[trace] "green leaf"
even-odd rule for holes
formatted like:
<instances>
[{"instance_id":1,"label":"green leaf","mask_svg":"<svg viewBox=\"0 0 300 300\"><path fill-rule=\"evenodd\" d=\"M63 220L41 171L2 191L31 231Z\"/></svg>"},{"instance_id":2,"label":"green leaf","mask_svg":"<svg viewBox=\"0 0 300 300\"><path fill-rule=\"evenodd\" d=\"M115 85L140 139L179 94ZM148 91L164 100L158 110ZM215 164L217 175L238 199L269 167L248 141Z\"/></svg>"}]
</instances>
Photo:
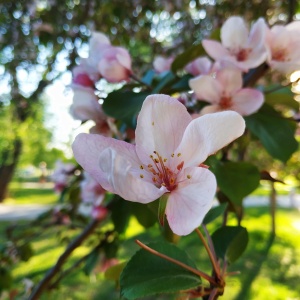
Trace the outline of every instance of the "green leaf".
<instances>
[{"instance_id":1,"label":"green leaf","mask_svg":"<svg viewBox=\"0 0 300 300\"><path fill-rule=\"evenodd\" d=\"M187 74L182 77L175 83L171 86L171 92L173 93L177 92L186 91L190 90L189 84L189 80L194 77L189 74Z\"/></svg>"},{"instance_id":2,"label":"green leaf","mask_svg":"<svg viewBox=\"0 0 300 300\"><path fill-rule=\"evenodd\" d=\"M203 224L207 224L211 222L224 213L227 207L227 203L224 203L212 208L206 215L203 221Z\"/></svg>"},{"instance_id":3,"label":"green leaf","mask_svg":"<svg viewBox=\"0 0 300 300\"><path fill-rule=\"evenodd\" d=\"M226 259L230 264L237 260L242 254L245 250L247 246L248 242L248 233L245 227L239 226L226 226L218 229L212 234L212 238L216 253L217 257L222 259Z\"/></svg>"},{"instance_id":4,"label":"green leaf","mask_svg":"<svg viewBox=\"0 0 300 300\"><path fill-rule=\"evenodd\" d=\"M23 261L27 261L32 257L34 253L33 252L33 248L32 250L31 244L27 243L17 247L17 250L21 260Z\"/></svg>"},{"instance_id":5,"label":"green leaf","mask_svg":"<svg viewBox=\"0 0 300 300\"><path fill-rule=\"evenodd\" d=\"M160 79L158 83L153 89L152 93L154 94L159 93L162 89L166 87L173 82L176 77L171 71L167 72L166 72L164 76Z\"/></svg>"},{"instance_id":6,"label":"green leaf","mask_svg":"<svg viewBox=\"0 0 300 300\"><path fill-rule=\"evenodd\" d=\"M175 73L179 70L184 68L187 64L200 56L206 55L206 53L202 45L203 44L198 44L192 46L182 53L176 57L171 66L171 70Z\"/></svg>"},{"instance_id":7,"label":"green leaf","mask_svg":"<svg viewBox=\"0 0 300 300\"><path fill-rule=\"evenodd\" d=\"M131 202L131 207L133 215L135 216L138 221L143 227L148 228L154 225L157 221L157 213L153 213L153 212L147 205L135 202Z\"/></svg>"},{"instance_id":8,"label":"green leaf","mask_svg":"<svg viewBox=\"0 0 300 300\"><path fill-rule=\"evenodd\" d=\"M222 192L233 202L239 206L242 202L243 198L249 194L257 188L259 184L260 180L260 175L259 171L255 166L250 163L244 162L220 162L215 166L214 170L213 170L216 176L218 184Z\"/></svg>"},{"instance_id":9,"label":"green leaf","mask_svg":"<svg viewBox=\"0 0 300 300\"><path fill-rule=\"evenodd\" d=\"M278 105L282 105L292 109L298 112L299 110L299 103L294 99L294 95L291 91L290 88L283 88L279 90L271 93L266 93L265 96L265 102L271 106Z\"/></svg>"},{"instance_id":10,"label":"green leaf","mask_svg":"<svg viewBox=\"0 0 300 300\"><path fill-rule=\"evenodd\" d=\"M295 129L295 124L285 118L271 107L265 104L258 113L252 115L245 118L247 126L253 135L259 138L261 142L271 156L282 161L282 162L286 162L297 149L298 147L298 143L294 137Z\"/></svg>"},{"instance_id":11,"label":"green leaf","mask_svg":"<svg viewBox=\"0 0 300 300\"><path fill-rule=\"evenodd\" d=\"M127 226L128 226L131 213L130 205L131 203L119 197L115 197L117 198L111 203L109 207L111 211L111 218L117 232L122 233L126 230Z\"/></svg>"},{"instance_id":12,"label":"green leaf","mask_svg":"<svg viewBox=\"0 0 300 300\"><path fill-rule=\"evenodd\" d=\"M201 284L201 280L200 277L189 271L170 262L141 249L131 258L121 274L120 280L121 292L121 296L122 296L128 299L133 299L161 293L173 293L182 290L195 288ZM194 268L196 268L192 260L188 257L186 253L175 246L167 243L150 243L148 246L153 249L177 260Z\"/></svg>"},{"instance_id":13,"label":"green leaf","mask_svg":"<svg viewBox=\"0 0 300 300\"><path fill-rule=\"evenodd\" d=\"M146 84L150 86L152 83L153 79L155 75L155 71L153 70L148 70L144 76L143 77L141 81Z\"/></svg>"},{"instance_id":14,"label":"green leaf","mask_svg":"<svg viewBox=\"0 0 300 300\"><path fill-rule=\"evenodd\" d=\"M110 116L116 119L121 120L134 129L136 121L136 117L140 110L144 100L150 94L147 92L143 92L135 93L131 91L114 91L108 95L104 102L102 106L105 113Z\"/></svg>"}]
</instances>

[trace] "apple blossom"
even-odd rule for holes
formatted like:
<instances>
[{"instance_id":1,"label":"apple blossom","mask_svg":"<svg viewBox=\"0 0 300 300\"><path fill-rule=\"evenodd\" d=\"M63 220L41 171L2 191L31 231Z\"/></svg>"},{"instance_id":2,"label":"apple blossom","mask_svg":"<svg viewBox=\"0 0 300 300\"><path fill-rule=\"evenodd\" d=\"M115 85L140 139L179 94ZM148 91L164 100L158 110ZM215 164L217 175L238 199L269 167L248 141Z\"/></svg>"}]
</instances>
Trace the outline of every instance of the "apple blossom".
<instances>
[{"instance_id":1,"label":"apple blossom","mask_svg":"<svg viewBox=\"0 0 300 300\"><path fill-rule=\"evenodd\" d=\"M212 62L209 58L205 56L206 57L200 57L187 64L185 68L186 71L194 76L203 75L208 75L212 70L213 63Z\"/></svg>"},{"instance_id":2,"label":"apple blossom","mask_svg":"<svg viewBox=\"0 0 300 300\"><path fill-rule=\"evenodd\" d=\"M96 179L104 189L119 195L126 200L143 203L150 203L165 194L168 198L165 212L171 229L175 233L179 235L186 235L200 225L205 215L211 207L216 188L216 179L212 172L202 166L202 162L206 160L207 156L214 153L244 133L245 125L243 118L235 112L229 111L206 115L193 120L184 106L178 100L165 95L151 95L146 98L138 117L135 138L136 146L123 141L98 135L86 134L79 134L73 144L73 151L76 159L88 173Z\"/></svg>"},{"instance_id":3,"label":"apple blossom","mask_svg":"<svg viewBox=\"0 0 300 300\"><path fill-rule=\"evenodd\" d=\"M121 47L110 46L105 49L101 52L101 57L98 63L98 69L100 73L107 81L111 83L115 83L120 82L124 80L128 81L132 72L131 67L131 58L127 50Z\"/></svg>"},{"instance_id":4,"label":"apple blossom","mask_svg":"<svg viewBox=\"0 0 300 300\"><path fill-rule=\"evenodd\" d=\"M266 27L265 21L261 18L254 23L249 32L242 17L234 16L226 20L221 29L221 43L213 40L203 40L202 44L207 53L216 60L224 60L232 62L239 68L244 71L248 71L248 69L257 67L266 60L266 54L265 43L264 43Z\"/></svg>"},{"instance_id":5,"label":"apple blossom","mask_svg":"<svg viewBox=\"0 0 300 300\"><path fill-rule=\"evenodd\" d=\"M174 60L174 57L164 58L166 57L160 56L156 56L154 59L153 64L154 70L159 74L170 70L171 68L171 66Z\"/></svg>"},{"instance_id":6,"label":"apple blossom","mask_svg":"<svg viewBox=\"0 0 300 300\"><path fill-rule=\"evenodd\" d=\"M93 89L89 88L79 87L75 88L73 87L74 94L73 97L73 102L70 108L70 113L74 119L84 121L89 120L93 120L96 122L100 122L104 120L105 116L98 101L98 97L95 94Z\"/></svg>"},{"instance_id":7,"label":"apple blossom","mask_svg":"<svg viewBox=\"0 0 300 300\"><path fill-rule=\"evenodd\" d=\"M51 177L52 180L55 184L54 188L56 192L60 193L68 184L69 182L70 176L75 167L75 165L71 163L63 163L62 161L58 160L56 160L54 171Z\"/></svg>"},{"instance_id":8,"label":"apple blossom","mask_svg":"<svg viewBox=\"0 0 300 300\"><path fill-rule=\"evenodd\" d=\"M289 73L294 71L300 69L300 50L299 52L300 44L300 21L295 21L285 26L279 25L274 25L271 29L267 29L266 39L267 57L267 61L271 68L278 70L285 73Z\"/></svg>"},{"instance_id":9,"label":"apple blossom","mask_svg":"<svg viewBox=\"0 0 300 300\"><path fill-rule=\"evenodd\" d=\"M246 116L251 114L258 110L263 105L264 98L263 94L258 90L250 88L242 88L242 73L237 69L227 68L216 72L216 77L205 75L194 78L189 81L190 87L194 90L196 98L200 100L204 100L212 104L207 106L201 111L202 114L225 110L232 110L237 112L243 116Z\"/></svg>"}]
</instances>

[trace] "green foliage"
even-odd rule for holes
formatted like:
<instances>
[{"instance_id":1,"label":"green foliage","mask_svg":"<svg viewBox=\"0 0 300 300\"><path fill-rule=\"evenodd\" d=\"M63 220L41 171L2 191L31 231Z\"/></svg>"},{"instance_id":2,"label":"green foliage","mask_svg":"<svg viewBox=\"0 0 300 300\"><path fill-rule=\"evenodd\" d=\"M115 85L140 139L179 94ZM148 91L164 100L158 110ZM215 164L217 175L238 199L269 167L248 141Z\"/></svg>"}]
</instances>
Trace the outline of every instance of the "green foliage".
<instances>
[{"instance_id":1,"label":"green foliage","mask_svg":"<svg viewBox=\"0 0 300 300\"><path fill-rule=\"evenodd\" d=\"M247 126L253 135L258 137L263 145L270 154L276 159L286 162L291 156L298 148L298 143L294 136L296 125L289 120L285 118L271 107L265 104L257 113L252 115L245 118Z\"/></svg>"},{"instance_id":2,"label":"green foliage","mask_svg":"<svg viewBox=\"0 0 300 300\"><path fill-rule=\"evenodd\" d=\"M294 98L294 93L292 93L289 87L284 87L286 88L281 88L280 90L265 94L265 103L273 107L276 106L283 106L296 111L297 113L299 110L299 104Z\"/></svg>"},{"instance_id":3,"label":"green foliage","mask_svg":"<svg viewBox=\"0 0 300 300\"><path fill-rule=\"evenodd\" d=\"M252 192L258 187L260 179L260 174L258 170L255 166L250 163L246 162L220 162L214 166L213 170L216 176L218 184L222 192L234 202L234 203L238 205L242 204L243 198L248 195Z\"/></svg>"},{"instance_id":4,"label":"green foliage","mask_svg":"<svg viewBox=\"0 0 300 300\"><path fill-rule=\"evenodd\" d=\"M227 203L223 203L217 206L212 208L206 215L203 221L203 225L204 223L205 225L213 221L225 212L227 207Z\"/></svg>"},{"instance_id":5,"label":"green foliage","mask_svg":"<svg viewBox=\"0 0 300 300\"><path fill-rule=\"evenodd\" d=\"M129 91L124 91L120 90L122 91L117 91L110 93L107 97L104 102L103 107L104 112L108 115L124 122L130 127L135 128L136 120L137 115L140 110L144 100L149 93L145 92L136 93Z\"/></svg>"},{"instance_id":6,"label":"green foliage","mask_svg":"<svg viewBox=\"0 0 300 300\"><path fill-rule=\"evenodd\" d=\"M121 291L121 295L129 299L135 299L160 293L172 293L193 288L195 288L201 284L200 277L177 265L154 255L141 248L129 261L121 274L120 281ZM165 243L149 243L149 247L172 258L180 261L195 269L195 265L185 252L173 245Z\"/></svg>"},{"instance_id":7,"label":"green foliage","mask_svg":"<svg viewBox=\"0 0 300 300\"><path fill-rule=\"evenodd\" d=\"M225 259L231 264L240 257L245 250L247 246L248 242L248 233L245 227L238 226L226 226L218 229L213 233L212 238L217 256L218 258Z\"/></svg>"}]
</instances>

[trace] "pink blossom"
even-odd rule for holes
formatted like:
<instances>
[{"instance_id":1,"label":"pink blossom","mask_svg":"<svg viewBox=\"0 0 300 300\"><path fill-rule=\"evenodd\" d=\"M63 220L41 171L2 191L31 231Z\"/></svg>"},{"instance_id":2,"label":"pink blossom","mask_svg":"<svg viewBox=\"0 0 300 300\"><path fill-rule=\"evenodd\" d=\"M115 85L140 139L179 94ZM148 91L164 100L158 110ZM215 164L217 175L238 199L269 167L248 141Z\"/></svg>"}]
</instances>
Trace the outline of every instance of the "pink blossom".
<instances>
[{"instance_id":1,"label":"pink blossom","mask_svg":"<svg viewBox=\"0 0 300 300\"><path fill-rule=\"evenodd\" d=\"M235 112L229 111L206 115L193 120L185 107L178 100L165 95L151 95L146 98L138 117L135 137L136 145L98 135L86 134L79 134L73 144L73 150L76 159L90 175L94 177L104 189L119 195L126 200L143 203L149 203L166 194L168 198L166 209L166 216L172 231L179 235L186 235L200 225L205 215L211 207L216 188L215 176L206 168L201 167L201 163L206 160L207 156L211 155L243 134L245 126L243 118Z\"/></svg>"},{"instance_id":2,"label":"pink blossom","mask_svg":"<svg viewBox=\"0 0 300 300\"><path fill-rule=\"evenodd\" d=\"M171 68L171 66L174 60L174 57L164 58L166 57L160 56L156 56L153 62L153 66L155 71L158 73L162 73L170 70Z\"/></svg>"},{"instance_id":3,"label":"pink blossom","mask_svg":"<svg viewBox=\"0 0 300 300\"><path fill-rule=\"evenodd\" d=\"M121 47L116 47L112 46L107 48L101 53L101 57L98 63L98 69L100 73L107 81L111 83L115 83L123 81L128 81L130 76L132 72L131 67L131 58L127 50Z\"/></svg>"},{"instance_id":4,"label":"pink blossom","mask_svg":"<svg viewBox=\"0 0 300 300\"><path fill-rule=\"evenodd\" d=\"M226 110L232 110L237 112L243 116L246 116L252 114L262 106L264 99L263 94L258 90L250 88L242 88L242 75L240 70L228 68L220 70L216 74L216 78L205 75L194 78L189 81L189 85L194 91L197 99L208 101L211 105L206 106L201 112L203 114Z\"/></svg>"},{"instance_id":5,"label":"pink blossom","mask_svg":"<svg viewBox=\"0 0 300 300\"><path fill-rule=\"evenodd\" d=\"M94 88L95 84L95 82L99 80L100 79L100 75L97 69L89 65L87 59L81 59L79 65L74 67L72 71L72 77L73 75L72 81L71 88L82 87Z\"/></svg>"},{"instance_id":6,"label":"pink blossom","mask_svg":"<svg viewBox=\"0 0 300 300\"><path fill-rule=\"evenodd\" d=\"M74 119L84 121L89 120L93 120L96 122L102 122L105 116L102 110L101 106L98 101L98 97L95 94L93 89L87 88L79 88L81 87L74 88L73 102L70 108L70 113Z\"/></svg>"},{"instance_id":7,"label":"pink blossom","mask_svg":"<svg viewBox=\"0 0 300 300\"><path fill-rule=\"evenodd\" d=\"M211 73L213 64L211 60L205 56L206 57L200 57L194 60L187 65L186 65L185 69L186 71L194 76L203 75L207 75Z\"/></svg>"},{"instance_id":8,"label":"pink blossom","mask_svg":"<svg viewBox=\"0 0 300 300\"><path fill-rule=\"evenodd\" d=\"M244 71L248 71L248 69L257 67L266 60L266 51L264 42L266 27L265 21L261 18L254 23L249 32L242 17L234 16L228 19L223 25L221 29L221 43L213 40L203 40L202 44L207 53L216 60L224 60L232 62L239 68Z\"/></svg>"},{"instance_id":9,"label":"pink blossom","mask_svg":"<svg viewBox=\"0 0 300 300\"><path fill-rule=\"evenodd\" d=\"M54 188L56 192L60 193L68 184L70 179L70 175L72 175L72 173L75 167L75 165L71 163L63 163L62 161L58 160L57 162L56 160L54 171L51 177L53 182L55 183L55 187Z\"/></svg>"},{"instance_id":10,"label":"pink blossom","mask_svg":"<svg viewBox=\"0 0 300 300\"><path fill-rule=\"evenodd\" d=\"M279 25L274 26L270 29L267 29L266 39L267 57L267 61L271 68L278 70L284 73L289 73L294 71L300 69L300 50L299 52L300 44L300 21L295 21L285 26Z\"/></svg>"},{"instance_id":11,"label":"pink blossom","mask_svg":"<svg viewBox=\"0 0 300 300\"><path fill-rule=\"evenodd\" d=\"M103 201L105 196L105 192L106 192L98 182L86 172L84 172L84 180L82 181L80 185L82 201L86 203L96 205L94 206L99 206Z\"/></svg>"},{"instance_id":12,"label":"pink blossom","mask_svg":"<svg viewBox=\"0 0 300 300\"><path fill-rule=\"evenodd\" d=\"M106 207L102 206L94 206L91 213L92 218L99 220L103 220L107 217L108 213L108 209Z\"/></svg>"}]
</instances>

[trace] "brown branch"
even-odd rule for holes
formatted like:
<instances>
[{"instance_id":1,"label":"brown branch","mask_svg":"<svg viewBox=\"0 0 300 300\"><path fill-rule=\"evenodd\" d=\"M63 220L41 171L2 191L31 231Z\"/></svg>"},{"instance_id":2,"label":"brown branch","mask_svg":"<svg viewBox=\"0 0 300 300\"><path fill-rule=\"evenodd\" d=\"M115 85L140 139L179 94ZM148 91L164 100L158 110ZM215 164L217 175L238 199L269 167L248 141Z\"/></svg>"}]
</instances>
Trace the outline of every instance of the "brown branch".
<instances>
[{"instance_id":1,"label":"brown branch","mask_svg":"<svg viewBox=\"0 0 300 300\"><path fill-rule=\"evenodd\" d=\"M35 300L39 299L41 294L42 294L43 290L47 288L49 284L52 279L60 270L67 259L76 248L80 246L85 239L94 231L100 222L99 220L94 219L93 221L89 223L83 232L69 244L65 251L59 258L54 266L50 269L42 280L38 285L33 291L28 300Z\"/></svg>"}]
</instances>

